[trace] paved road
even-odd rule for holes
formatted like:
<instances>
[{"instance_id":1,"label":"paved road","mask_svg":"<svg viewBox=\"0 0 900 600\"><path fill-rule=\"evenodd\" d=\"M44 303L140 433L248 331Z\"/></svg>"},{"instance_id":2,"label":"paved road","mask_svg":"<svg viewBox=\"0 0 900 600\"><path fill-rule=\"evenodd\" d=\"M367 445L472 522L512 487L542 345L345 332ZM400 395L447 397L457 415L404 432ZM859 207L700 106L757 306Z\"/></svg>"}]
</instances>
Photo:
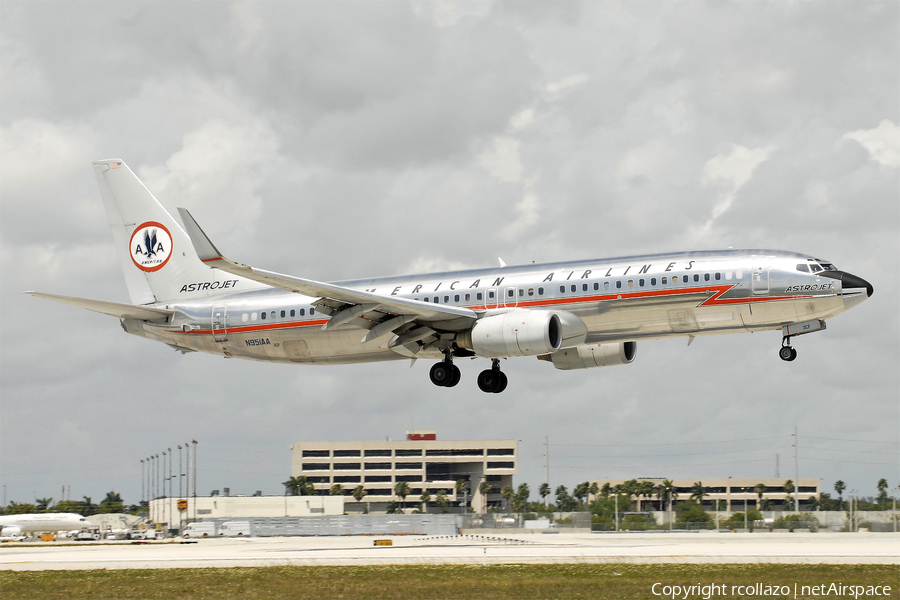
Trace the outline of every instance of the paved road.
<instances>
[{"instance_id":1,"label":"paved road","mask_svg":"<svg viewBox=\"0 0 900 600\"><path fill-rule=\"evenodd\" d=\"M548 535L423 537L419 536L384 537L394 545L375 547L373 537L298 537L200 540L192 544L111 542L84 546L47 543L23 544L3 544L0 548L0 570L99 569L303 565L556 563L769 563L812 564L900 564L900 534L880 533L701 533L676 533L562 534Z\"/></svg>"}]
</instances>

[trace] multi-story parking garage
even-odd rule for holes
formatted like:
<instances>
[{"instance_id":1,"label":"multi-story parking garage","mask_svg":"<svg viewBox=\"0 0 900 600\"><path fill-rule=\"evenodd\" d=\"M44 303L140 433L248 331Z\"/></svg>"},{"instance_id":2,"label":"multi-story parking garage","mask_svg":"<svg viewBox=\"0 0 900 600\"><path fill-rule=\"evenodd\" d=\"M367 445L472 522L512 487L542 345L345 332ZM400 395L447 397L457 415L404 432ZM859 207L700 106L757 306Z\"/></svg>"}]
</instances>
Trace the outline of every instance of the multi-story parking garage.
<instances>
[{"instance_id":1,"label":"multi-story parking garage","mask_svg":"<svg viewBox=\"0 0 900 600\"><path fill-rule=\"evenodd\" d=\"M383 511L392 500L410 508L420 504L419 497L426 491L434 498L439 491L444 490L453 507L469 506L476 511L503 504L500 492L504 486L511 486L517 460L517 440L462 441L437 441L435 432L411 432L401 441L315 442L299 442L292 444L292 477L305 476L320 493L327 494L334 484L340 484L347 495L361 484L367 493L360 502L349 495L345 497L345 511L356 512L368 507L375 511ZM407 482L410 490L405 500L393 493L397 482ZM485 498L478 489L483 481L491 483L491 490ZM457 492L457 483L461 479L469 484Z\"/></svg>"}]
</instances>

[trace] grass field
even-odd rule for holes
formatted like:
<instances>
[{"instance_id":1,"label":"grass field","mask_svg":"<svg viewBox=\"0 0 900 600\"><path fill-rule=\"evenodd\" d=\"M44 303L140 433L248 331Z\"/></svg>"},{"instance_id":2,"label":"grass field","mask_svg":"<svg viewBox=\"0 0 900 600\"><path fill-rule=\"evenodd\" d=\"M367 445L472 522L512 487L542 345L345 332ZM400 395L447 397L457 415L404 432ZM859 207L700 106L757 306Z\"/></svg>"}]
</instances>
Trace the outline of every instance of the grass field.
<instances>
[{"instance_id":1,"label":"grass field","mask_svg":"<svg viewBox=\"0 0 900 600\"><path fill-rule=\"evenodd\" d=\"M652 593L654 584L682 586L725 585L707 598L794 598L794 587L822 585L891 586L890 595L877 598L900 598L900 567L880 565L720 565L668 564L660 565L608 564L571 564L567 565L431 566L347 566L121 570L0 572L0 596L3 600L36 599L225 599L277 598L294 599L469 599L594 598L622 600L662 598ZM767 595L739 594L732 586L756 586L788 586L790 594ZM854 598L850 595L797 594L797 598ZM704 592L698 588L688 598L704 598Z\"/></svg>"}]
</instances>

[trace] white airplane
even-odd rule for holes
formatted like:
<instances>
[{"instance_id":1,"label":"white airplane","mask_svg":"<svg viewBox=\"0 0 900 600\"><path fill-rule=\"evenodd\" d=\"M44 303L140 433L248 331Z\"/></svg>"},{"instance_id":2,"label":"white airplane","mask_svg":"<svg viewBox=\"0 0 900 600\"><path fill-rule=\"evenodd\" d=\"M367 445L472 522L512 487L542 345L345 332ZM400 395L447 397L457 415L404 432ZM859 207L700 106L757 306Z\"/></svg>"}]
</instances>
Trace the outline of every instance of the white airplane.
<instances>
[{"instance_id":1,"label":"white airplane","mask_svg":"<svg viewBox=\"0 0 900 600\"><path fill-rule=\"evenodd\" d=\"M0 516L0 537L14 537L29 532L49 532L74 530L90 526L89 522L81 515L74 513L35 513L31 514L24 514Z\"/></svg>"},{"instance_id":2,"label":"white airplane","mask_svg":"<svg viewBox=\"0 0 900 600\"><path fill-rule=\"evenodd\" d=\"M791 343L792 337L826 329L826 320L868 299L874 290L868 282L809 255L773 250L701 251L526 265L437 273L325 283L259 269L225 259L186 209L179 209L184 230L119 158L93 162L132 304L124 304L34 292L26 293L118 317L126 332L166 344L184 353L202 351L227 357L286 363L334 364L422 358L440 359L429 370L433 384L453 388L462 376L453 358L485 358L493 364L476 378L481 391L497 393L506 389L507 377L500 369L500 359L533 356L563 370L627 364L635 360L637 340L707 335L772 330L782 330L781 359L792 362L797 354Z\"/></svg>"}]
</instances>

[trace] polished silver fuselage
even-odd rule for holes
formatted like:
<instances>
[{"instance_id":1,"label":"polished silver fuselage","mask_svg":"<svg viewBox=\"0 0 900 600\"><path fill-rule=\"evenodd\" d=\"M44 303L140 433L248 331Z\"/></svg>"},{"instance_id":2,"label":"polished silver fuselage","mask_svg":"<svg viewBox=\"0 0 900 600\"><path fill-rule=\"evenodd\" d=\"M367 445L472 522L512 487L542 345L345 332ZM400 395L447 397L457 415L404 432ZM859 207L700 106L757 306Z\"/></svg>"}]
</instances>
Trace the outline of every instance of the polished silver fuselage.
<instances>
[{"instance_id":1,"label":"polished silver fuselage","mask_svg":"<svg viewBox=\"0 0 900 600\"><path fill-rule=\"evenodd\" d=\"M344 281L338 285L364 292L472 309L481 318L513 309L562 310L579 317L588 328L582 344L610 343L672 337L777 330L787 325L833 317L866 298L859 290L843 290L842 280L799 270L798 265L819 265L812 256L771 250L729 250L661 254ZM318 299L274 288L243 290L237 281L231 290L213 298L155 305L175 311L168 323L157 323L123 320L126 331L168 344L181 350L206 352L229 357L288 363L338 364L413 358L441 358L444 354L435 347L411 351L408 345L391 345L393 335L362 344L366 329L353 322L323 330L330 317L314 305ZM440 334L449 339L472 323L442 322Z\"/></svg>"}]
</instances>

